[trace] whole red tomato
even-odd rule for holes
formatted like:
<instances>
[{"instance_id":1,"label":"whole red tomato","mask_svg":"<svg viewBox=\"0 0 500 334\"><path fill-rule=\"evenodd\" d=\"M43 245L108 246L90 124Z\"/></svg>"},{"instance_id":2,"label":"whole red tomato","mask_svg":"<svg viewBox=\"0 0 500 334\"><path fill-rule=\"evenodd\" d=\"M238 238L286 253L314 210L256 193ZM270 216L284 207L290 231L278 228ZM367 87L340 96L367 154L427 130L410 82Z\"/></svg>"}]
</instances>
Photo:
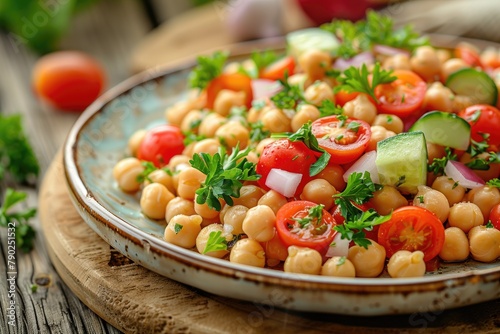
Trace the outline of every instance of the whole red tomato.
<instances>
[{"instance_id":1,"label":"whole red tomato","mask_svg":"<svg viewBox=\"0 0 500 334\"><path fill-rule=\"evenodd\" d=\"M39 59L34 68L32 74L32 79L33 87L37 95L57 109L65 111L82 111L87 107L99 96L103 89L105 80L105 72L99 63L90 56L82 52L74 51L61 51L46 55Z\"/></svg>"},{"instance_id":2,"label":"whole red tomato","mask_svg":"<svg viewBox=\"0 0 500 334\"><path fill-rule=\"evenodd\" d=\"M500 110L490 105L482 104L484 105L472 105L461 111L460 111L458 115L466 120L471 126L471 138L476 141L480 142L484 140L484 135L488 135L487 140L490 145L500 145Z\"/></svg>"},{"instance_id":3,"label":"whole red tomato","mask_svg":"<svg viewBox=\"0 0 500 334\"><path fill-rule=\"evenodd\" d=\"M178 127L170 125L162 125L149 130L138 148L137 158L140 160L150 161L157 167L161 167L167 164L174 155L181 154L185 147L183 142L184 137L181 131Z\"/></svg>"}]
</instances>

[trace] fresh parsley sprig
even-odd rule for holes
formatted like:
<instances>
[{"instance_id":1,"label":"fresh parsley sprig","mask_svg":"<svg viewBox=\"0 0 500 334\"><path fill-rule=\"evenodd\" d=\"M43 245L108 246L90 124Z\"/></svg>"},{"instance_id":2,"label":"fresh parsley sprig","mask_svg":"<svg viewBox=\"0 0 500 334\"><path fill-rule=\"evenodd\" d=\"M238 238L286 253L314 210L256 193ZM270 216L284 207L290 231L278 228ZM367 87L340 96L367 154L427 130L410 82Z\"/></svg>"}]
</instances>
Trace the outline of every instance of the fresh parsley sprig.
<instances>
[{"instance_id":1,"label":"fresh parsley sprig","mask_svg":"<svg viewBox=\"0 0 500 334\"><path fill-rule=\"evenodd\" d=\"M334 102L330 101L332 100L324 99L318 109L320 112L320 117L325 117L335 115L340 115L344 114L344 110L341 106L337 105L336 106Z\"/></svg>"},{"instance_id":2,"label":"fresh parsley sprig","mask_svg":"<svg viewBox=\"0 0 500 334\"><path fill-rule=\"evenodd\" d=\"M137 182L141 183L145 181L147 181L152 182L152 181L149 176L149 175L155 171L161 169L156 167L152 162L148 161L142 161L141 163L144 168L143 172L140 173L136 178ZM163 167L165 168L160 168L163 170L172 177L173 173L168 167Z\"/></svg>"},{"instance_id":3,"label":"fresh parsley sprig","mask_svg":"<svg viewBox=\"0 0 500 334\"><path fill-rule=\"evenodd\" d=\"M222 236L222 232L220 231L211 231L209 235L207 242L204 249L202 253L204 254L215 251L226 250L228 249L228 244L227 239Z\"/></svg>"},{"instance_id":4,"label":"fresh parsley sprig","mask_svg":"<svg viewBox=\"0 0 500 334\"><path fill-rule=\"evenodd\" d=\"M352 66L345 70L338 78L340 85L335 87L335 91L345 91L349 93L354 92L359 92L367 94L373 98L377 103L379 102L375 94L375 89L378 85L390 83L398 79L392 75L393 71L381 69L379 63L376 63L371 74L371 81L370 78L370 74L366 65L364 63L361 68Z\"/></svg>"},{"instance_id":5,"label":"fresh parsley sprig","mask_svg":"<svg viewBox=\"0 0 500 334\"><path fill-rule=\"evenodd\" d=\"M197 88L204 89L209 83L211 81L221 74L226 61L229 54L219 51L218 51L209 56L199 56L197 59L197 64L192 71L189 76L189 86L192 88Z\"/></svg>"},{"instance_id":6,"label":"fresh parsley sprig","mask_svg":"<svg viewBox=\"0 0 500 334\"><path fill-rule=\"evenodd\" d=\"M283 80L279 80L282 86L282 90L270 98L277 108L284 109L295 109L298 104L305 99L299 86L297 85L290 85L288 82L288 75L286 72Z\"/></svg>"},{"instance_id":7,"label":"fresh parsley sprig","mask_svg":"<svg viewBox=\"0 0 500 334\"><path fill-rule=\"evenodd\" d=\"M373 209L369 209L358 216L351 220L346 220L344 224L335 226L334 229L341 234L341 238L354 241L357 245L366 248L371 244L370 240L366 238L365 231L369 231L373 230L374 226L379 225L389 220L392 214L381 216Z\"/></svg>"},{"instance_id":8,"label":"fresh parsley sprig","mask_svg":"<svg viewBox=\"0 0 500 334\"><path fill-rule=\"evenodd\" d=\"M252 123L250 123L250 132L249 136L251 144L256 144L266 138L270 138L271 132L265 129L263 123L259 119L259 121Z\"/></svg>"},{"instance_id":9,"label":"fresh parsley sprig","mask_svg":"<svg viewBox=\"0 0 500 334\"><path fill-rule=\"evenodd\" d=\"M194 154L190 164L196 169L200 171L207 176L206 179L195 193L198 195L196 200L198 204L202 204L207 203L210 209L221 210L221 205L218 199L223 199L229 206L234 204L232 197L238 198L240 195L240 190L243 185L242 181L254 181L259 179L260 175L255 172L256 164L248 161L245 156L250 152L250 148L240 151L238 146L233 149L231 154L227 155L226 151L222 146L217 154L211 155L206 153Z\"/></svg>"},{"instance_id":10,"label":"fresh parsley sprig","mask_svg":"<svg viewBox=\"0 0 500 334\"><path fill-rule=\"evenodd\" d=\"M449 147L445 147L445 156L441 158L434 158L432 162L428 165L428 171L433 173L435 175L443 175L444 173L444 169L446 165L449 160L457 160L457 155L452 153L451 149Z\"/></svg>"},{"instance_id":11,"label":"fresh parsley sprig","mask_svg":"<svg viewBox=\"0 0 500 334\"><path fill-rule=\"evenodd\" d=\"M33 247L33 242L36 234L34 229L29 223L29 219L33 218L36 214L37 209L33 208L27 209L23 211L14 212L10 212L10 210L13 206L26 200L27 196L26 192L16 191L12 188L8 188L5 194L3 203L0 209L0 226L7 227L11 227L13 223L15 227L15 232L16 246L23 250L25 252L29 252Z\"/></svg>"}]
</instances>

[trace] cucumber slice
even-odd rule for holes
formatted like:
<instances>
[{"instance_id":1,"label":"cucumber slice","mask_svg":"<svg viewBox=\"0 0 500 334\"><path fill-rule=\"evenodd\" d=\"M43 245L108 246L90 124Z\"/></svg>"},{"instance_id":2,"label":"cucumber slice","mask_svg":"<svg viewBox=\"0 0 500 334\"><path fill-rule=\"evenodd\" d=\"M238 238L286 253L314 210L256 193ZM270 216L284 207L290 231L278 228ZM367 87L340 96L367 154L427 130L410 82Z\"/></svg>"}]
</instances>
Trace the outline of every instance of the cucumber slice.
<instances>
[{"instance_id":1,"label":"cucumber slice","mask_svg":"<svg viewBox=\"0 0 500 334\"><path fill-rule=\"evenodd\" d=\"M427 170L427 151L425 137L423 132L412 132L402 133L378 142L377 147L377 156L375 161L378 171L380 184L389 185L397 187L401 192L413 194L417 193L417 186L426 184Z\"/></svg>"},{"instance_id":2,"label":"cucumber slice","mask_svg":"<svg viewBox=\"0 0 500 334\"><path fill-rule=\"evenodd\" d=\"M339 42L337 38L331 33L325 30L318 28L308 28L289 33L286 37L289 54L293 56L297 59L304 52L312 49L331 52L337 49Z\"/></svg>"},{"instance_id":3,"label":"cucumber slice","mask_svg":"<svg viewBox=\"0 0 500 334\"><path fill-rule=\"evenodd\" d=\"M461 150L466 150L469 146L471 130L470 124L462 118L452 113L437 111L433 111L427 113L422 116L413 124L409 130L410 132L417 131L421 131L424 133L426 141L437 144Z\"/></svg>"},{"instance_id":4,"label":"cucumber slice","mask_svg":"<svg viewBox=\"0 0 500 334\"><path fill-rule=\"evenodd\" d=\"M490 76L484 72L471 68L464 68L452 73L448 78L445 85L451 89L455 94L469 96L475 104L483 104L496 105L498 96L498 90L496 84Z\"/></svg>"}]
</instances>

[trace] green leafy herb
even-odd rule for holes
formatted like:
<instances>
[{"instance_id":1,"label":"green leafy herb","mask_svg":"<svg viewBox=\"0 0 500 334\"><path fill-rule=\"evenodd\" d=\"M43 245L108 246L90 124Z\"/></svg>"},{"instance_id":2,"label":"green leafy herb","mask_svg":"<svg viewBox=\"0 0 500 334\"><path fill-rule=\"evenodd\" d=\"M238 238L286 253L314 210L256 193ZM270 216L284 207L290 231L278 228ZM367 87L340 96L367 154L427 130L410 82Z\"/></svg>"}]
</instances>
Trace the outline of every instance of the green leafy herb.
<instances>
[{"instance_id":1,"label":"green leafy herb","mask_svg":"<svg viewBox=\"0 0 500 334\"><path fill-rule=\"evenodd\" d=\"M491 221L490 219L486 225L486 228L494 228L494 226L492 222Z\"/></svg>"},{"instance_id":2,"label":"green leafy herb","mask_svg":"<svg viewBox=\"0 0 500 334\"><path fill-rule=\"evenodd\" d=\"M473 114L471 116L471 121L474 123L476 123L479 119L481 115L481 110L479 109L477 110L475 110Z\"/></svg>"},{"instance_id":3,"label":"green leafy herb","mask_svg":"<svg viewBox=\"0 0 500 334\"><path fill-rule=\"evenodd\" d=\"M270 50L265 50L267 51L257 52L253 52L251 56L251 58L255 64L258 70L261 70L268 66L277 60L279 57L275 52Z\"/></svg>"},{"instance_id":4,"label":"green leafy herb","mask_svg":"<svg viewBox=\"0 0 500 334\"><path fill-rule=\"evenodd\" d=\"M489 145L486 139L488 138L485 138L485 140L479 142L472 139L471 138L471 143L467 150L467 152L472 156L470 157L475 157L485 152L487 152Z\"/></svg>"},{"instance_id":5,"label":"green leafy herb","mask_svg":"<svg viewBox=\"0 0 500 334\"><path fill-rule=\"evenodd\" d=\"M339 266L343 265L344 263L345 265L346 258L347 257L343 256L341 257L340 257L336 265Z\"/></svg>"},{"instance_id":6,"label":"green leafy herb","mask_svg":"<svg viewBox=\"0 0 500 334\"><path fill-rule=\"evenodd\" d=\"M250 124L250 135L249 135L251 143L255 144L261 141L266 138L270 138L271 132L267 130L265 130L262 121L258 121Z\"/></svg>"},{"instance_id":7,"label":"green leafy herb","mask_svg":"<svg viewBox=\"0 0 500 334\"><path fill-rule=\"evenodd\" d=\"M417 195L417 199L419 200L419 203L423 204L424 202L424 196L422 195L418 196Z\"/></svg>"},{"instance_id":8,"label":"green leafy herb","mask_svg":"<svg viewBox=\"0 0 500 334\"><path fill-rule=\"evenodd\" d=\"M205 248L203 251L203 254L214 251L227 250L228 248L228 243L226 239L220 235L223 233L220 231L211 231L209 235Z\"/></svg>"},{"instance_id":9,"label":"green leafy herb","mask_svg":"<svg viewBox=\"0 0 500 334\"><path fill-rule=\"evenodd\" d=\"M176 223L174 226L174 233L177 234L183 229L183 225L181 224Z\"/></svg>"},{"instance_id":10,"label":"green leafy herb","mask_svg":"<svg viewBox=\"0 0 500 334\"><path fill-rule=\"evenodd\" d=\"M227 155L225 149L221 147L216 155L211 155L206 153L194 154L190 164L196 169L200 171L207 176L200 188L196 191L198 204L202 204L207 203L210 209L221 210L221 205L218 199L222 199L229 205L233 205L233 200L231 197L239 198L240 194L240 190L243 185L242 181L254 181L259 179L260 177L255 170L256 165L245 158L250 151L250 147L241 152L238 146L233 149L231 154Z\"/></svg>"},{"instance_id":11,"label":"green leafy herb","mask_svg":"<svg viewBox=\"0 0 500 334\"><path fill-rule=\"evenodd\" d=\"M495 163L499 163L500 159L496 152L489 152L485 158L480 158L476 156L475 158L465 164L470 168L476 170L489 170L490 166L490 164Z\"/></svg>"},{"instance_id":12,"label":"green leafy herb","mask_svg":"<svg viewBox=\"0 0 500 334\"><path fill-rule=\"evenodd\" d=\"M445 156L441 158L434 158L431 164L428 165L428 170L429 172L433 172L434 175L443 175L444 173L444 169L446 165L449 160L457 160L457 157L455 153L454 155L449 147L445 147Z\"/></svg>"},{"instance_id":13,"label":"green leafy herb","mask_svg":"<svg viewBox=\"0 0 500 334\"><path fill-rule=\"evenodd\" d=\"M320 112L320 117L324 117L334 115L341 115L344 113L344 109L338 105L335 105L331 100L325 99L318 108Z\"/></svg>"},{"instance_id":14,"label":"green leafy herb","mask_svg":"<svg viewBox=\"0 0 500 334\"><path fill-rule=\"evenodd\" d=\"M186 131L188 132L183 132L184 138L183 142L184 146L187 146L192 143L195 142L202 141L200 140L206 139L206 137L205 135L201 135L191 131Z\"/></svg>"},{"instance_id":15,"label":"green leafy herb","mask_svg":"<svg viewBox=\"0 0 500 334\"><path fill-rule=\"evenodd\" d=\"M392 74L392 70L388 71L380 68L380 64L376 63L373 69L371 80L369 78L370 74L366 65L364 63L361 68L352 66L344 71L342 75L338 77L340 85L335 88L335 91L343 90L349 93L354 92L359 92L367 94L373 98L378 104L378 100L375 94L374 90L376 86L392 82L397 79Z\"/></svg>"},{"instance_id":16,"label":"green leafy herb","mask_svg":"<svg viewBox=\"0 0 500 334\"><path fill-rule=\"evenodd\" d=\"M22 211L11 213L10 210L13 206L26 200L27 196L25 192L16 191L8 187L5 194L3 203L0 209L0 226L9 227L15 226L15 232L16 246L23 250L25 252L29 252L33 247L33 243L35 236L35 231L31 225L29 225L29 220L36 215L36 208L27 209Z\"/></svg>"},{"instance_id":17,"label":"green leafy herb","mask_svg":"<svg viewBox=\"0 0 500 334\"><path fill-rule=\"evenodd\" d=\"M495 179L491 179L485 183L487 184L485 185L492 187L500 188L500 179L498 178L493 178Z\"/></svg>"},{"instance_id":18,"label":"green leafy herb","mask_svg":"<svg viewBox=\"0 0 500 334\"><path fill-rule=\"evenodd\" d=\"M197 59L197 64L190 74L189 79L189 86L193 88L198 88L203 89L214 79L222 73L223 68L228 56L227 54L220 51L218 51L209 56L199 56Z\"/></svg>"},{"instance_id":19,"label":"green leafy herb","mask_svg":"<svg viewBox=\"0 0 500 334\"><path fill-rule=\"evenodd\" d=\"M142 161L141 163L144 168L143 172L139 174L136 178L137 182L141 183L147 180L148 181L152 182L152 181L149 177L149 175L153 172L158 169L152 162L148 161Z\"/></svg>"},{"instance_id":20,"label":"green leafy herb","mask_svg":"<svg viewBox=\"0 0 500 334\"><path fill-rule=\"evenodd\" d=\"M284 109L294 109L300 102L305 100L302 93L301 88L297 85L290 85L288 82L288 76L286 73L284 80L279 81L283 88L282 90L270 98L277 108Z\"/></svg>"},{"instance_id":21,"label":"green leafy herb","mask_svg":"<svg viewBox=\"0 0 500 334\"><path fill-rule=\"evenodd\" d=\"M31 146L24 134L20 115L14 115L6 116L0 115L0 179L1 181L8 172L13 177L16 182L26 183L33 182L36 177L39 173L39 164Z\"/></svg>"},{"instance_id":22,"label":"green leafy herb","mask_svg":"<svg viewBox=\"0 0 500 334\"><path fill-rule=\"evenodd\" d=\"M374 209L370 209L367 211L363 212L354 219L350 220L346 220L344 224L335 226L334 229L340 233L342 239L352 240L359 246L366 248L371 244L370 240L366 238L365 230L370 232L374 226L379 225L387 221L391 218L391 214L384 216L380 216Z\"/></svg>"},{"instance_id":23,"label":"green leafy herb","mask_svg":"<svg viewBox=\"0 0 500 334\"><path fill-rule=\"evenodd\" d=\"M299 218L293 218L293 220L297 221L302 229L314 222L321 222L323 215L324 204L320 204L309 208L308 213L305 217Z\"/></svg>"}]
</instances>

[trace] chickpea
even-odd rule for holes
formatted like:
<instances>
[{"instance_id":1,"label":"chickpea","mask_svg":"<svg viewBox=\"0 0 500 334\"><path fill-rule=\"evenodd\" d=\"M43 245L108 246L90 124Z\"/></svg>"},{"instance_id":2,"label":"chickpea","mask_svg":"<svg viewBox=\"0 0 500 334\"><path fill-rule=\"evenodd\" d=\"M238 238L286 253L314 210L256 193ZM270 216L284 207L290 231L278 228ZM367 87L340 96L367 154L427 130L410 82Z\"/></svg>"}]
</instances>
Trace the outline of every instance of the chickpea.
<instances>
[{"instance_id":1,"label":"chickpea","mask_svg":"<svg viewBox=\"0 0 500 334\"><path fill-rule=\"evenodd\" d=\"M215 137L219 138L219 140L224 146L231 147L236 147L238 144L240 149L243 149L247 147L249 140L249 130L238 121L230 121L219 127L215 133Z\"/></svg>"},{"instance_id":2,"label":"chickpea","mask_svg":"<svg viewBox=\"0 0 500 334\"><path fill-rule=\"evenodd\" d=\"M174 216L180 215L191 216L196 214L193 201L187 200L180 197L176 197L170 201L167 205L165 215L165 219L167 223L171 221Z\"/></svg>"},{"instance_id":3,"label":"chickpea","mask_svg":"<svg viewBox=\"0 0 500 334\"><path fill-rule=\"evenodd\" d=\"M273 108L262 115L261 120L264 129L269 131L273 133L278 132L289 132L292 130L291 125L291 119L285 114L283 110L277 108Z\"/></svg>"},{"instance_id":4,"label":"chickpea","mask_svg":"<svg viewBox=\"0 0 500 334\"><path fill-rule=\"evenodd\" d=\"M305 185L303 190L300 196L301 199L314 202L318 204L323 204L325 210L329 210L333 206L334 202L333 195L337 193L336 189L327 181L323 179L315 179L310 181Z\"/></svg>"},{"instance_id":5,"label":"chickpea","mask_svg":"<svg viewBox=\"0 0 500 334\"><path fill-rule=\"evenodd\" d=\"M137 153L142 142L146 135L147 131L143 129L139 129L141 130L136 131L130 138L128 142L128 148L132 156L137 156Z\"/></svg>"},{"instance_id":6,"label":"chickpea","mask_svg":"<svg viewBox=\"0 0 500 334\"><path fill-rule=\"evenodd\" d=\"M175 194L175 189L173 185L173 179L171 175L167 173L164 169L159 169L152 172L148 175L148 179L143 184L147 185L151 183L158 183L163 185L173 194Z\"/></svg>"},{"instance_id":7,"label":"chickpea","mask_svg":"<svg viewBox=\"0 0 500 334\"><path fill-rule=\"evenodd\" d=\"M320 118L320 113L316 106L309 104L302 104L298 110L292 118L291 123L292 131L295 132L301 128L303 124L307 123L309 121L314 121Z\"/></svg>"},{"instance_id":8,"label":"chickpea","mask_svg":"<svg viewBox=\"0 0 500 334\"><path fill-rule=\"evenodd\" d=\"M472 97L463 95L455 95L454 99L453 100L453 107L452 111L453 113L457 113L466 108L475 104L479 103L480 102L475 102Z\"/></svg>"},{"instance_id":9,"label":"chickpea","mask_svg":"<svg viewBox=\"0 0 500 334\"><path fill-rule=\"evenodd\" d=\"M208 240L211 233L221 232L222 237L226 237L227 242L228 241L232 240L232 235L228 236L224 236L223 225L214 223L216 224L211 224L202 228L200 232L196 238L196 247L198 252L205 255L218 258L222 258L228 254L228 250L221 250L205 252L206 245Z\"/></svg>"},{"instance_id":10,"label":"chickpea","mask_svg":"<svg viewBox=\"0 0 500 334\"><path fill-rule=\"evenodd\" d=\"M198 195L195 195L194 204L194 208L195 212L203 218L203 219L212 220L219 217L219 211L216 210L209 207L207 203L202 204L196 203L196 199Z\"/></svg>"},{"instance_id":11,"label":"chickpea","mask_svg":"<svg viewBox=\"0 0 500 334\"><path fill-rule=\"evenodd\" d=\"M181 247L189 249L195 247L196 243L196 239L201 230L201 226L202 218L198 215L193 215L189 216L183 215L175 215L169 222L165 229L164 238L166 241Z\"/></svg>"},{"instance_id":12,"label":"chickpea","mask_svg":"<svg viewBox=\"0 0 500 334\"><path fill-rule=\"evenodd\" d=\"M243 185L240 190L240 198L233 198L234 205L242 205L248 207L246 208L251 208L256 206L260 198L265 194L265 190L257 186L253 185Z\"/></svg>"},{"instance_id":13,"label":"chickpea","mask_svg":"<svg viewBox=\"0 0 500 334\"><path fill-rule=\"evenodd\" d=\"M483 214L480 209L476 204L469 202L460 202L453 205L450 209L448 220L449 226L460 228L463 232L468 233L473 227L478 226L483 224L484 220Z\"/></svg>"},{"instance_id":14,"label":"chickpea","mask_svg":"<svg viewBox=\"0 0 500 334\"><path fill-rule=\"evenodd\" d=\"M284 266L284 271L287 272L305 274L315 275L319 275L321 271L322 263L322 257L320 253L316 250L307 247L289 246L288 249L288 256L285 261Z\"/></svg>"},{"instance_id":15,"label":"chickpea","mask_svg":"<svg viewBox=\"0 0 500 334\"><path fill-rule=\"evenodd\" d=\"M482 179L486 182L491 179L499 177L500 173L500 163L489 163L489 170L474 170L475 174L476 174ZM488 152L481 153L472 159L469 153L466 152L461 156L460 161L465 164L477 159L483 159L489 162L491 158Z\"/></svg>"},{"instance_id":16,"label":"chickpea","mask_svg":"<svg viewBox=\"0 0 500 334\"><path fill-rule=\"evenodd\" d=\"M393 186L386 185L381 189L374 193L372 199L370 199L370 203L377 212L381 215L388 215L392 211L400 207L406 206L408 203L407 199Z\"/></svg>"},{"instance_id":17,"label":"chickpea","mask_svg":"<svg viewBox=\"0 0 500 334\"><path fill-rule=\"evenodd\" d=\"M232 226L232 234L236 235L244 233L242 228L243 222L247 213L249 209L245 206L241 205L230 206L226 205L228 207L223 216L221 211L220 219L223 224Z\"/></svg>"},{"instance_id":18,"label":"chickpea","mask_svg":"<svg viewBox=\"0 0 500 334\"><path fill-rule=\"evenodd\" d=\"M351 261L355 268L356 276L359 277L376 277L380 275L384 269L386 254L385 248L379 244L372 240L370 240L371 244L366 248L356 245L349 248L348 254L347 258Z\"/></svg>"},{"instance_id":19,"label":"chickpea","mask_svg":"<svg viewBox=\"0 0 500 334\"><path fill-rule=\"evenodd\" d=\"M389 275L394 278L413 277L420 277L424 276L426 270L426 266L424 260L424 253L421 251L416 251L412 252L405 250L400 250L393 254L390 259L388 263L387 268Z\"/></svg>"},{"instance_id":20,"label":"chickpea","mask_svg":"<svg viewBox=\"0 0 500 334\"><path fill-rule=\"evenodd\" d=\"M207 138L199 141L194 144L192 153L195 154L206 153L212 155L216 154L218 151L220 147L220 143L218 139L214 138Z\"/></svg>"},{"instance_id":21,"label":"chickpea","mask_svg":"<svg viewBox=\"0 0 500 334\"><path fill-rule=\"evenodd\" d=\"M282 261L285 261L288 256L288 248L281 240L278 234L275 233L272 239L262 244L265 251L268 266L274 266L278 264Z\"/></svg>"},{"instance_id":22,"label":"chickpea","mask_svg":"<svg viewBox=\"0 0 500 334\"><path fill-rule=\"evenodd\" d=\"M445 195L448 201L449 205L453 205L461 201L464 197L466 189L460 185L452 179L446 176L438 176L432 184L432 188L440 192Z\"/></svg>"},{"instance_id":23,"label":"chickpea","mask_svg":"<svg viewBox=\"0 0 500 334\"><path fill-rule=\"evenodd\" d=\"M431 143L427 141L426 145L427 149L428 160L431 164L434 160L434 159L438 159L443 158L446 154L445 147L437 144Z\"/></svg>"},{"instance_id":24,"label":"chickpea","mask_svg":"<svg viewBox=\"0 0 500 334\"><path fill-rule=\"evenodd\" d=\"M204 136L208 138L211 138L215 136L215 133L220 126L224 124L227 120L226 118L222 116L217 113L208 113L203 119L198 129L198 134Z\"/></svg>"},{"instance_id":25,"label":"chickpea","mask_svg":"<svg viewBox=\"0 0 500 334\"><path fill-rule=\"evenodd\" d=\"M375 118L372 124L373 126L377 125L382 126L386 129L393 132L397 134L403 132L404 126L403 122L401 118L395 115L385 114L378 114Z\"/></svg>"},{"instance_id":26,"label":"chickpea","mask_svg":"<svg viewBox=\"0 0 500 334\"><path fill-rule=\"evenodd\" d=\"M179 154L181 155L176 155L171 158L168 164L168 168L172 171L175 172L180 171L191 165L189 164L190 158L184 155Z\"/></svg>"},{"instance_id":27,"label":"chickpea","mask_svg":"<svg viewBox=\"0 0 500 334\"><path fill-rule=\"evenodd\" d=\"M113 171L113 178L117 181L118 185L123 191L128 192L134 192L139 190L141 184L137 181L137 177L144 171L141 161L136 158L130 157L121 160L114 166Z\"/></svg>"},{"instance_id":28,"label":"chickpea","mask_svg":"<svg viewBox=\"0 0 500 334\"><path fill-rule=\"evenodd\" d=\"M321 275L325 276L344 277L355 277L356 275L355 268L351 261L344 257L340 257L336 256L327 260L322 266Z\"/></svg>"},{"instance_id":29,"label":"chickpea","mask_svg":"<svg viewBox=\"0 0 500 334\"><path fill-rule=\"evenodd\" d=\"M439 59L435 49L430 46L421 46L415 49L414 55L413 55L410 60L411 69L427 81L433 81L440 74L441 68L441 63Z\"/></svg>"},{"instance_id":30,"label":"chickpea","mask_svg":"<svg viewBox=\"0 0 500 334\"><path fill-rule=\"evenodd\" d=\"M372 124L375 119L377 115L377 109L373 103L368 99L367 95L363 94L359 94L356 98L348 102L344 105L344 109L345 115L351 118L362 120L368 123L368 124Z\"/></svg>"},{"instance_id":31,"label":"chickpea","mask_svg":"<svg viewBox=\"0 0 500 334\"><path fill-rule=\"evenodd\" d=\"M188 101L180 101L175 104L167 109L165 113L166 118L168 123L172 125L179 126L180 126L182 121L185 117L192 109L192 105L193 104Z\"/></svg>"},{"instance_id":32,"label":"chickpea","mask_svg":"<svg viewBox=\"0 0 500 334\"><path fill-rule=\"evenodd\" d=\"M249 151L246 157L247 161L251 162L255 164L257 164L259 160L259 156L257 154L254 150L250 150L252 151Z\"/></svg>"},{"instance_id":33,"label":"chickpea","mask_svg":"<svg viewBox=\"0 0 500 334\"><path fill-rule=\"evenodd\" d=\"M453 109L453 101L455 97L454 93L447 87L446 87L440 82L433 82L429 87L426 92L424 97L423 108L428 111L437 110L447 112L451 112Z\"/></svg>"},{"instance_id":34,"label":"chickpea","mask_svg":"<svg viewBox=\"0 0 500 334\"><path fill-rule=\"evenodd\" d=\"M466 260L468 257L470 252L469 249L469 242L466 233L461 229L457 227L450 227L445 230L445 239L442 250L440 251L439 256L442 260L450 262L458 262Z\"/></svg>"},{"instance_id":35,"label":"chickpea","mask_svg":"<svg viewBox=\"0 0 500 334\"><path fill-rule=\"evenodd\" d=\"M181 171L178 175L178 180L177 195L185 199L192 200L195 198L195 191L199 189L201 185L201 183L205 180L206 176L200 171L192 167L188 167Z\"/></svg>"},{"instance_id":36,"label":"chickpea","mask_svg":"<svg viewBox=\"0 0 500 334\"><path fill-rule=\"evenodd\" d=\"M375 126L371 126L371 135L366 151L372 151L377 149L377 145L379 141L381 141L385 139L397 135L393 132L388 130L384 127L379 125L373 125Z\"/></svg>"},{"instance_id":37,"label":"chickpea","mask_svg":"<svg viewBox=\"0 0 500 334\"><path fill-rule=\"evenodd\" d=\"M152 219L164 219L167 205L175 196L163 185L159 183L151 183L144 188L141 195L140 202L141 209L144 214L148 217Z\"/></svg>"},{"instance_id":38,"label":"chickpea","mask_svg":"<svg viewBox=\"0 0 500 334\"><path fill-rule=\"evenodd\" d=\"M264 205L257 205L257 206L250 208L246 214L242 224L242 228L245 234L250 238L260 242L265 242L270 240L274 237L275 231L275 227L276 217L272 209Z\"/></svg>"},{"instance_id":39,"label":"chickpea","mask_svg":"<svg viewBox=\"0 0 500 334\"><path fill-rule=\"evenodd\" d=\"M265 257L265 253L262 247L258 241L251 239L242 239L236 242L231 251L230 256L230 262L253 266L258 267L264 267L266 258Z\"/></svg>"},{"instance_id":40,"label":"chickpea","mask_svg":"<svg viewBox=\"0 0 500 334\"><path fill-rule=\"evenodd\" d=\"M228 116L231 108L237 106L241 106L245 104L246 94L242 91L237 91L222 89L217 95L214 102L214 108L213 106L214 111L220 115L224 116Z\"/></svg>"},{"instance_id":41,"label":"chickpea","mask_svg":"<svg viewBox=\"0 0 500 334\"><path fill-rule=\"evenodd\" d=\"M345 172L343 168L339 165L335 164L330 164L324 168L316 177L327 180L337 191L341 191L345 189L346 183L343 177L344 172Z\"/></svg>"},{"instance_id":42,"label":"chickpea","mask_svg":"<svg viewBox=\"0 0 500 334\"><path fill-rule=\"evenodd\" d=\"M493 228L489 228L483 225L477 226L471 229L468 236L469 238L470 252L473 258L478 261L483 262L491 262L496 260L500 255L500 230Z\"/></svg>"},{"instance_id":43,"label":"chickpea","mask_svg":"<svg viewBox=\"0 0 500 334\"><path fill-rule=\"evenodd\" d=\"M328 52L315 49L312 49L305 52L299 57L298 62L300 66L310 80L311 79L313 83L317 80L321 80L325 75L326 70L331 67L332 58Z\"/></svg>"},{"instance_id":44,"label":"chickpea","mask_svg":"<svg viewBox=\"0 0 500 334\"><path fill-rule=\"evenodd\" d=\"M421 185L417 187L418 191L413 201L413 205L421 207L427 209L432 212L444 223L447 219L449 214L450 208L448 201L445 195L438 191L426 186Z\"/></svg>"},{"instance_id":45,"label":"chickpea","mask_svg":"<svg viewBox=\"0 0 500 334\"><path fill-rule=\"evenodd\" d=\"M491 64L496 63L500 56L496 48L491 46L488 46L482 51L480 55L481 63L484 64Z\"/></svg>"},{"instance_id":46,"label":"chickpea","mask_svg":"<svg viewBox=\"0 0 500 334\"><path fill-rule=\"evenodd\" d=\"M279 209L288 202L286 198L282 195L274 190L270 190L264 194L258 201L257 205L264 205L270 207L273 211L276 214Z\"/></svg>"},{"instance_id":47,"label":"chickpea","mask_svg":"<svg viewBox=\"0 0 500 334\"><path fill-rule=\"evenodd\" d=\"M451 58L447 60L446 60L443 64L440 71L441 80L446 83L447 78L453 73L461 69L471 67L465 63L461 58Z\"/></svg>"},{"instance_id":48,"label":"chickpea","mask_svg":"<svg viewBox=\"0 0 500 334\"><path fill-rule=\"evenodd\" d=\"M489 215L490 210L491 211L492 207L499 203L500 203L500 191L495 187L490 187L485 185L471 190L469 192L467 195L467 199L471 202L477 205L480 209L483 215L485 224L487 222Z\"/></svg>"},{"instance_id":49,"label":"chickpea","mask_svg":"<svg viewBox=\"0 0 500 334\"><path fill-rule=\"evenodd\" d=\"M304 99L316 106L321 106L324 100L334 101L335 96L331 87L326 83L322 81L317 81L310 85L304 92Z\"/></svg>"},{"instance_id":50,"label":"chickpea","mask_svg":"<svg viewBox=\"0 0 500 334\"><path fill-rule=\"evenodd\" d=\"M185 116L181 123L180 127L183 132L193 132L197 133L201 121L206 114L206 112L203 112L199 110L192 110Z\"/></svg>"},{"instance_id":51,"label":"chickpea","mask_svg":"<svg viewBox=\"0 0 500 334\"><path fill-rule=\"evenodd\" d=\"M393 56L386 58L383 63L383 67L387 69L398 70L411 70L410 59L408 55L401 53L402 54L397 54Z\"/></svg>"},{"instance_id":52,"label":"chickpea","mask_svg":"<svg viewBox=\"0 0 500 334\"><path fill-rule=\"evenodd\" d=\"M437 49L436 52L441 64L442 64L451 58L451 52L445 49Z\"/></svg>"}]
</instances>

